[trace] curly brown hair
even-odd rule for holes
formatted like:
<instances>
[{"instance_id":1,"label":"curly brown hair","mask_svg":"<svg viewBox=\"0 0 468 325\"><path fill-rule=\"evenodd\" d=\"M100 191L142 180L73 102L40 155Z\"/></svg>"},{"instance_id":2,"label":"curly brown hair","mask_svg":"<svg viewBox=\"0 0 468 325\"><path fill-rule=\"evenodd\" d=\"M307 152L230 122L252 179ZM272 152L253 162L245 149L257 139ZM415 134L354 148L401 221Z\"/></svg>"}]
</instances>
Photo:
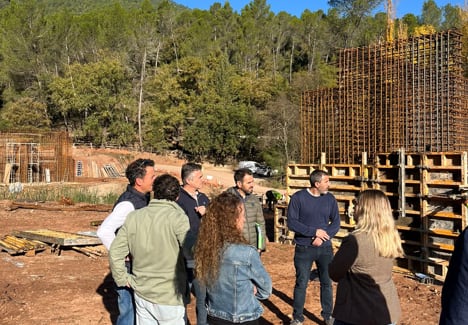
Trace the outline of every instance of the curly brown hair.
<instances>
[{"instance_id":1,"label":"curly brown hair","mask_svg":"<svg viewBox=\"0 0 468 325\"><path fill-rule=\"evenodd\" d=\"M214 283L217 279L219 275L220 263L224 250L228 244L248 244L242 234L242 230L238 229L237 222L240 214L240 210L243 203L240 198L231 193L223 192L212 200L208 205L206 213L202 218L197 243L195 249L195 273L198 280L202 283L208 286Z\"/></svg>"}]
</instances>

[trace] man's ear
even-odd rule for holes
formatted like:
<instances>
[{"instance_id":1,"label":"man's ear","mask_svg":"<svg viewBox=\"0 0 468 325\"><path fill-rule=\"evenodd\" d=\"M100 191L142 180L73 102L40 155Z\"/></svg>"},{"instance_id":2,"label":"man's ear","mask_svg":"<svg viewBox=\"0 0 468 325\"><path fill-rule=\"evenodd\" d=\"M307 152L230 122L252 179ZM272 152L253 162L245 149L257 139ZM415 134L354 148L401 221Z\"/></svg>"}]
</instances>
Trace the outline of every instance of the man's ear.
<instances>
[{"instance_id":1,"label":"man's ear","mask_svg":"<svg viewBox=\"0 0 468 325\"><path fill-rule=\"evenodd\" d=\"M142 178L136 178L135 181L135 185L141 186L140 185L142 184L143 180Z\"/></svg>"}]
</instances>

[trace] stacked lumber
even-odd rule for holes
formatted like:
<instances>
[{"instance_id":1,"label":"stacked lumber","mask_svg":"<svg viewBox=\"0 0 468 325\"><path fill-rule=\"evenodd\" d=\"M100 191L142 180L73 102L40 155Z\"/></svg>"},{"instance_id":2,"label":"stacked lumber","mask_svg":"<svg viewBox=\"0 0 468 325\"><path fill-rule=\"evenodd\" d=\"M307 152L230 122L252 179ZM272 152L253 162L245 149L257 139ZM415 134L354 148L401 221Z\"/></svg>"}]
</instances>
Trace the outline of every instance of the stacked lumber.
<instances>
[{"instance_id":1,"label":"stacked lumber","mask_svg":"<svg viewBox=\"0 0 468 325\"><path fill-rule=\"evenodd\" d=\"M30 240L22 238L17 237L12 235L5 235L0 241L0 249L6 251L8 254L13 255L24 254L27 256L35 256L36 252L46 250L47 244L37 240Z\"/></svg>"}]
</instances>

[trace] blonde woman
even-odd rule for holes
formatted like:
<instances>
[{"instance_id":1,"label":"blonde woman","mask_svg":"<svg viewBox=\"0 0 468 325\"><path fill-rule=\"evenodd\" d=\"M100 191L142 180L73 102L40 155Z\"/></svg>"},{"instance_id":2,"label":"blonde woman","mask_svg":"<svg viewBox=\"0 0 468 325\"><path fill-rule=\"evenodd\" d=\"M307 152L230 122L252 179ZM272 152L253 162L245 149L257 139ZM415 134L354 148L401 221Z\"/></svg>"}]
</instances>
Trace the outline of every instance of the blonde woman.
<instances>
[{"instance_id":1,"label":"blonde woman","mask_svg":"<svg viewBox=\"0 0 468 325\"><path fill-rule=\"evenodd\" d=\"M396 324L399 319L401 312L398 295L392 279L392 271L394 259L403 256L403 251L400 238L395 225L389 200L381 190L364 190L357 198L354 215L357 221L356 229L347 237L343 241L329 266L329 276L338 283L335 305L333 313L335 320L335 325L347 325L354 324L379 325Z\"/></svg>"},{"instance_id":2,"label":"blonde woman","mask_svg":"<svg viewBox=\"0 0 468 325\"><path fill-rule=\"evenodd\" d=\"M195 251L195 268L196 278L207 287L207 298L208 324L214 325L237 324L241 323L251 325L258 324L258 320L263 312L263 308L258 300L268 298L272 291L272 282L260 259L257 249L249 244L242 234L245 218L245 212L244 205L240 197L230 193L224 192L212 200L207 208L206 214L202 219Z\"/></svg>"}]
</instances>

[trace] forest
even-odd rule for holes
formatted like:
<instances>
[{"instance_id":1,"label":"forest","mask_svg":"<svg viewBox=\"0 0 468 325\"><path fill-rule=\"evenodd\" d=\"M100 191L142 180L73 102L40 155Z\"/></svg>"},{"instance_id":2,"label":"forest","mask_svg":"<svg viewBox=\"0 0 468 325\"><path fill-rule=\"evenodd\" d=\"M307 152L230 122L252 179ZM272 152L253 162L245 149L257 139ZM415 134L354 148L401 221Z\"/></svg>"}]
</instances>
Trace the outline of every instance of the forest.
<instances>
[{"instance_id":1,"label":"forest","mask_svg":"<svg viewBox=\"0 0 468 325\"><path fill-rule=\"evenodd\" d=\"M234 11L228 1L214 3L209 10L188 9L170 0L123 0L117 1L95 0L0 0L0 132L33 132L61 130L69 133L74 142L105 146L129 147L152 152L178 150L188 158L199 161L208 160L220 165L238 159L258 160L280 168L289 161L298 160L300 129L300 94L305 90L335 86L336 69L333 62L340 48L363 47L399 38L406 38L456 28L467 36L468 22L466 9L448 4L440 8L433 0L424 1L420 16L409 14L395 19L391 13L374 11L385 0L329 0L330 9L326 12L305 10L299 18L285 12L273 13L266 0L253 0L239 12ZM390 37L387 29L389 18L395 26ZM466 59L468 41L463 41L463 52Z\"/></svg>"}]
</instances>

